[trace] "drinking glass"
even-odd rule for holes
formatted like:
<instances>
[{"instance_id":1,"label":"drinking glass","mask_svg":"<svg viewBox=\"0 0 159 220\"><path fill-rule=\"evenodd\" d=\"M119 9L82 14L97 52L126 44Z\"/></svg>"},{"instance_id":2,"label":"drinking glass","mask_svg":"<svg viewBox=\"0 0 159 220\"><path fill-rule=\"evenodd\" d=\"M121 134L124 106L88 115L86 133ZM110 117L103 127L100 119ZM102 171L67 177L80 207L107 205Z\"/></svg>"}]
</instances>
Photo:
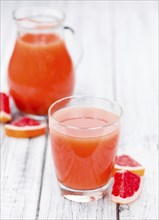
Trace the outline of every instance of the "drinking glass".
<instances>
[{"instance_id":1,"label":"drinking glass","mask_svg":"<svg viewBox=\"0 0 159 220\"><path fill-rule=\"evenodd\" d=\"M52 154L57 178L61 192L65 198L79 202L87 202L92 200L96 200L104 196L108 187L110 184L114 166L118 144L120 129L120 119L122 112L122 110L119 104L113 101L102 98L87 96L73 96L69 97L66 97L57 101L50 106L49 111L49 127L51 142Z\"/></svg>"}]
</instances>

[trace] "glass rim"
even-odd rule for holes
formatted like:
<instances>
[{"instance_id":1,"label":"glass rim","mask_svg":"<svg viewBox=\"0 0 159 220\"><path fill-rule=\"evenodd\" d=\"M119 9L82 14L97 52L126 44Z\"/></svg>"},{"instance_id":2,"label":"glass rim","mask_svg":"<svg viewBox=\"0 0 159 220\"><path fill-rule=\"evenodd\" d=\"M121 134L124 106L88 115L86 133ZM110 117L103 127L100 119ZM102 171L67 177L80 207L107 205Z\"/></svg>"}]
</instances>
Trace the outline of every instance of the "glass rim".
<instances>
[{"instance_id":1,"label":"glass rim","mask_svg":"<svg viewBox=\"0 0 159 220\"><path fill-rule=\"evenodd\" d=\"M58 25L62 24L65 19L65 14L61 10L50 8L46 6L23 6L25 7L20 7L15 9L14 11L13 9L12 16L13 18L16 22L21 21L24 19L29 18L29 16L32 16L30 15L29 14L29 10L34 10L38 17L39 16L46 15L44 10L49 10L47 11L52 12L52 14L58 19L55 21L44 21L46 22L41 21L37 22L40 24L44 23L49 25L54 24L54 26L58 26ZM27 16L23 15L22 16L18 16L18 12L23 11L21 10L25 10L28 9L28 18ZM41 12L39 15L38 10L41 10ZM37 21L33 20L35 19L29 21L35 22ZM24 29L30 29L28 28L24 27L26 28Z\"/></svg>"},{"instance_id":2,"label":"glass rim","mask_svg":"<svg viewBox=\"0 0 159 220\"><path fill-rule=\"evenodd\" d=\"M120 111L119 117L117 119L112 122L105 125L91 127L89 128L82 128L75 126L65 125L64 123L60 122L53 117L52 118L52 120L56 122L59 125L66 128L80 130L92 130L99 129L111 126L117 122L119 121L123 114L123 109L119 103L113 100L108 99L100 97L95 96L83 95L80 95L76 96L69 96L59 99L52 104L51 105L48 110L48 114L49 118L52 116L53 116L51 113L52 108L57 104L68 99L78 99L82 98L97 99L102 101L111 103L119 107Z\"/></svg>"}]
</instances>

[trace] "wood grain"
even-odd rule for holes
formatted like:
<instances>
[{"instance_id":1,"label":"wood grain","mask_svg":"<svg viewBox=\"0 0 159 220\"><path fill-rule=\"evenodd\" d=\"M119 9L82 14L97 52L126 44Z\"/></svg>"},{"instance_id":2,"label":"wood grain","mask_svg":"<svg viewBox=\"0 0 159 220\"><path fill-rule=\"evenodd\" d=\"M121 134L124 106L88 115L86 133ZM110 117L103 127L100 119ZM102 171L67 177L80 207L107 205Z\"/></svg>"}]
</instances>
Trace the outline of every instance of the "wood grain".
<instances>
[{"instance_id":1,"label":"wood grain","mask_svg":"<svg viewBox=\"0 0 159 220\"><path fill-rule=\"evenodd\" d=\"M65 1L38 1L38 5L43 6L47 6L61 10L66 13L66 19L68 23L73 25L82 38L84 54L82 62L76 70L76 84L74 94L80 94L100 96L118 101L123 106L122 129L119 147L119 153L125 153L130 155L143 164L146 168L145 180L143 191L138 200L130 205L116 205L110 201L110 190L107 196L102 200L85 204L74 203L64 199L60 194L57 183L52 160L50 148L50 143L47 136L43 136L32 139L16 139L6 137L3 132L3 126L1 126L1 220L39 219L41 220L46 219L50 220L55 219L80 219L135 220L139 219L152 220L159 219L158 210L158 155L157 135L158 101L158 97L157 93L158 87L157 79L158 67L158 1ZM2 1L1 6L1 40L1 90L8 90L6 81L8 60L13 49L16 32L16 28L13 23L11 14L14 9L18 7L32 5L37 5L37 1ZM72 49L77 44L72 43Z\"/></svg>"},{"instance_id":2,"label":"wood grain","mask_svg":"<svg viewBox=\"0 0 159 220\"><path fill-rule=\"evenodd\" d=\"M42 136L37 138L31 139L23 139L5 138L1 151L1 155L3 155L1 163L1 198L3 202L1 205L1 219L35 219L38 204L39 194L41 183L42 173L42 169L45 153L44 155L45 149L46 136Z\"/></svg>"}]
</instances>

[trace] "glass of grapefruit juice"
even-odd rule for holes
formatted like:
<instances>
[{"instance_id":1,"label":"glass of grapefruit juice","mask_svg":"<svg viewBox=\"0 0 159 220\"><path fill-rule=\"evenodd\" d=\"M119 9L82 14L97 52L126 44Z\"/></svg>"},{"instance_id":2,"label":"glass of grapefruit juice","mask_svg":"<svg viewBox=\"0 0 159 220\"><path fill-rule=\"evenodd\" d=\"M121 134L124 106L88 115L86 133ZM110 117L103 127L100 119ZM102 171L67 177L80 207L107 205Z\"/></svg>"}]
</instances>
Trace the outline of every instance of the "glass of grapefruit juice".
<instances>
[{"instance_id":1,"label":"glass of grapefruit juice","mask_svg":"<svg viewBox=\"0 0 159 220\"><path fill-rule=\"evenodd\" d=\"M68 199L79 202L86 202L102 198L105 194L110 183L114 167L114 165L118 144L120 129L120 118L122 113L122 109L118 103L101 98L84 96L72 97L74 96L61 99L52 104L49 109L49 128L51 141L52 153L57 179L63 196Z\"/></svg>"},{"instance_id":2,"label":"glass of grapefruit juice","mask_svg":"<svg viewBox=\"0 0 159 220\"><path fill-rule=\"evenodd\" d=\"M47 115L49 106L55 101L66 96L72 95L74 88L74 83L75 79L74 72L74 66L71 58L66 46L64 38L64 30L69 30L74 31L70 28L64 26L65 16L64 14L51 8L39 7L27 7L18 9L13 13L14 19L17 25L17 36L14 49L9 63L8 72L8 81L10 93L18 109L24 113L36 115Z\"/></svg>"}]
</instances>

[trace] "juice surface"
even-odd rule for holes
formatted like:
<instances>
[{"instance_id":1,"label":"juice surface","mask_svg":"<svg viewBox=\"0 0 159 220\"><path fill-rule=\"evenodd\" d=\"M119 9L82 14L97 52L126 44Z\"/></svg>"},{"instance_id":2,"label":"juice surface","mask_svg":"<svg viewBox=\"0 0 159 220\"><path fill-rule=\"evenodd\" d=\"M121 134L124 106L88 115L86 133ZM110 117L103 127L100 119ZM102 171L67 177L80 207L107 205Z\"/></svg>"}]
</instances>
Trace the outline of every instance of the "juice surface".
<instances>
[{"instance_id":1,"label":"juice surface","mask_svg":"<svg viewBox=\"0 0 159 220\"><path fill-rule=\"evenodd\" d=\"M8 75L8 81L11 95L14 99L15 103L20 110L27 113L39 115L46 115L49 107L53 102L62 97L71 95L73 91L74 84L74 80L73 65L63 40L54 34L25 34L17 39L13 53L9 64Z\"/></svg>"},{"instance_id":2,"label":"juice surface","mask_svg":"<svg viewBox=\"0 0 159 220\"><path fill-rule=\"evenodd\" d=\"M64 124L64 126L59 125L59 126L50 119L50 132L52 147L52 152L54 160L56 171L57 177L60 183L70 188L75 189L84 190L95 189L107 184L112 174L116 154L119 135L119 124L114 122L118 120L118 116L110 112L101 109L93 108L83 108L70 108L64 109L57 111L54 115L54 119ZM111 123L113 125L106 126Z\"/></svg>"}]
</instances>

